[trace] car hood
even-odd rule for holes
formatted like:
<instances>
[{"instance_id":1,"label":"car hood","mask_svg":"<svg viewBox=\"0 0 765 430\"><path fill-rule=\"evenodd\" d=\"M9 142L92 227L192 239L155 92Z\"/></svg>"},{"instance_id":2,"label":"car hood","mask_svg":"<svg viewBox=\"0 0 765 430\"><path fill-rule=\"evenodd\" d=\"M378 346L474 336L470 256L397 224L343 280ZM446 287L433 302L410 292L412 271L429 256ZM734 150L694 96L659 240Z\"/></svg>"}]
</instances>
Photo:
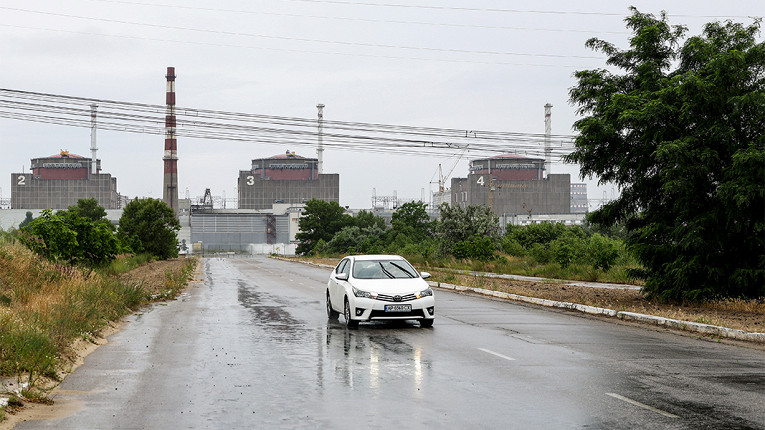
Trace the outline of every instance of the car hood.
<instances>
[{"instance_id":1,"label":"car hood","mask_svg":"<svg viewBox=\"0 0 765 430\"><path fill-rule=\"evenodd\" d=\"M410 293L425 290L430 286L420 277L416 278L388 279L352 279L351 284L358 289L370 292L376 292L388 294L397 294Z\"/></svg>"}]
</instances>

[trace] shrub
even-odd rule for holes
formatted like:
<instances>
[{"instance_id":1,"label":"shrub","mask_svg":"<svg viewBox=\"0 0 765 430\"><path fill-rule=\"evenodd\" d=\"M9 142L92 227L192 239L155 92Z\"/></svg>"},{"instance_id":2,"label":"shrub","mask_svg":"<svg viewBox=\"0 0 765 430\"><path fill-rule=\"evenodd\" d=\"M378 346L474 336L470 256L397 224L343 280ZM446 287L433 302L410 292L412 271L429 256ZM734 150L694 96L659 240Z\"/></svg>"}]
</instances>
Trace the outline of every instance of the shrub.
<instances>
[{"instance_id":1,"label":"shrub","mask_svg":"<svg viewBox=\"0 0 765 430\"><path fill-rule=\"evenodd\" d=\"M527 253L525 248L514 238L509 236L505 236L502 241L502 250L509 255L518 257L525 256Z\"/></svg>"},{"instance_id":2,"label":"shrub","mask_svg":"<svg viewBox=\"0 0 765 430\"><path fill-rule=\"evenodd\" d=\"M545 264L549 263L552 259L552 254L547 246L540 243L534 243L529 250L529 255L539 264Z\"/></svg>"},{"instance_id":3,"label":"shrub","mask_svg":"<svg viewBox=\"0 0 765 430\"><path fill-rule=\"evenodd\" d=\"M550 244L550 248L553 258L560 266L564 268L568 267L570 263L574 260L575 255L574 250L567 240L563 238L559 238L554 241Z\"/></svg>"},{"instance_id":4,"label":"shrub","mask_svg":"<svg viewBox=\"0 0 765 430\"><path fill-rule=\"evenodd\" d=\"M619 248L614 240L600 235L597 233L590 237L588 245L589 251L593 259L593 267L608 271L616 261L619 256Z\"/></svg>"},{"instance_id":5,"label":"shrub","mask_svg":"<svg viewBox=\"0 0 765 430\"><path fill-rule=\"evenodd\" d=\"M477 259L483 261L489 260L493 257L495 248L493 241L488 237L485 236L481 237L475 237L469 240L462 241L455 243L452 249L452 255L457 258L466 259Z\"/></svg>"}]
</instances>

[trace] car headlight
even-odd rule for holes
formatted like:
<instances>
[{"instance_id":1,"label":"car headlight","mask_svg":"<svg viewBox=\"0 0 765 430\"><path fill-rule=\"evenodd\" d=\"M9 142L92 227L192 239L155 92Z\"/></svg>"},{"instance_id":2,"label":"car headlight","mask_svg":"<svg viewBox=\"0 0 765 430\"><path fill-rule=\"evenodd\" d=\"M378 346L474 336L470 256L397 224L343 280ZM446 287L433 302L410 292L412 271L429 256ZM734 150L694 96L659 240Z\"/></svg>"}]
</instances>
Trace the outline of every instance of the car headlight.
<instances>
[{"instance_id":1,"label":"car headlight","mask_svg":"<svg viewBox=\"0 0 765 430\"><path fill-rule=\"evenodd\" d=\"M368 292L366 291L360 290L354 287L352 287L352 291L354 295L354 296L359 297L375 299L377 297L377 293Z\"/></svg>"},{"instance_id":2,"label":"car headlight","mask_svg":"<svg viewBox=\"0 0 765 430\"><path fill-rule=\"evenodd\" d=\"M424 297L433 296L433 290L429 288L428 288L425 290L421 291L416 295L418 299Z\"/></svg>"}]
</instances>

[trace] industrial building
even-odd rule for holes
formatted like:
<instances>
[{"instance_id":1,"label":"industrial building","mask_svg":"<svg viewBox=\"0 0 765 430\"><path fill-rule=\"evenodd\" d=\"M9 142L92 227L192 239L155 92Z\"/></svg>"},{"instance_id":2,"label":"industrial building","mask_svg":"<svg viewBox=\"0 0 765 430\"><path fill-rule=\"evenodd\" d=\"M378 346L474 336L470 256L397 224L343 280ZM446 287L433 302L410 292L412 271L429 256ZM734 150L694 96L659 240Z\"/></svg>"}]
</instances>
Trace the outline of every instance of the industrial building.
<instances>
[{"instance_id":1,"label":"industrial building","mask_svg":"<svg viewBox=\"0 0 765 430\"><path fill-rule=\"evenodd\" d=\"M339 174L324 174L320 172L319 159L302 157L288 150L286 153L267 158L252 160L251 169L239 171L238 184L238 209L251 209L262 210L271 209L274 204L303 204L309 200L316 199L332 202L339 202Z\"/></svg>"},{"instance_id":2,"label":"industrial building","mask_svg":"<svg viewBox=\"0 0 765 430\"><path fill-rule=\"evenodd\" d=\"M496 214L533 214L570 213L571 197L570 174L550 174L544 177L544 160L513 155L500 155L491 158L472 160L470 164L470 173L467 178L451 178L451 194L452 204L464 206L473 205L489 206Z\"/></svg>"},{"instance_id":3,"label":"industrial building","mask_svg":"<svg viewBox=\"0 0 765 430\"><path fill-rule=\"evenodd\" d=\"M573 197L569 174L545 174L545 159L532 158L511 154L507 154L488 158L472 160L470 164L470 172L467 178L452 178L450 192L451 204L463 206L473 205L488 206L500 217L501 225L524 223L541 215L544 220L555 220L559 217L561 222L572 223L580 223L584 215L571 216ZM576 203L580 204L582 187L577 187ZM586 203L586 186L583 197Z\"/></svg>"},{"instance_id":4,"label":"industrial building","mask_svg":"<svg viewBox=\"0 0 765 430\"><path fill-rule=\"evenodd\" d=\"M244 252L252 254L283 254L294 255L297 244L295 236L298 231L298 221L303 205L277 204L268 211L233 209L216 209L192 206L190 221L190 239L194 253L206 253L226 251L237 252Z\"/></svg>"},{"instance_id":5,"label":"industrial building","mask_svg":"<svg viewBox=\"0 0 765 430\"><path fill-rule=\"evenodd\" d=\"M571 213L581 214L589 212L588 211L587 188L587 184L583 183L571 183Z\"/></svg>"},{"instance_id":6,"label":"industrial building","mask_svg":"<svg viewBox=\"0 0 765 430\"><path fill-rule=\"evenodd\" d=\"M95 198L99 205L107 209L116 209L120 207L120 199L117 190L117 179L106 173L101 173L100 160L93 158L88 158L61 150L61 153L47 157L31 159L31 173L11 173L11 209L64 209L76 204L79 199Z\"/></svg>"}]
</instances>

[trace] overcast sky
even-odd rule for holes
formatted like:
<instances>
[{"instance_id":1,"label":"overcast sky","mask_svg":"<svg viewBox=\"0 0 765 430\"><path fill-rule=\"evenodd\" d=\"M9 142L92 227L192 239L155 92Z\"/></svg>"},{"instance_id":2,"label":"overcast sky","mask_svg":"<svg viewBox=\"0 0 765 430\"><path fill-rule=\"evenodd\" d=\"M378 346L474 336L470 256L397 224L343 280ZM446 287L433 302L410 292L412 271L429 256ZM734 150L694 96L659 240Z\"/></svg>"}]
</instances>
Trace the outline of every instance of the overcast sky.
<instances>
[{"instance_id":1,"label":"overcast sky","mask_svg":"<svg viewBox=\"0 0 765 430\"><path fill-rule=\"evenodd\" d=\"M293 0L243 1L159 0L127 1L105 0L3 0L0 4L0 88L150 104L164 104L166 67L176 67L177 106L316 119L316 103L323 103L325 120L544 134L544 104L552 103L552 134L571 135L576 110L568 102L568 89L575 84L572 74L576 70L604 67L604 57L583 47L587 38L598 37L626 47L628 35L623 22L630 5L654 14L667 10L671 23L689 26L688 35L699 34L705 22L729 18L747 24L765 12L762 0L565 1L453 0ZM324 172L340 174L340 204L354 208L370 208L372 193L427 200L439 163L448 171L456 157L420 156L325 150ZM178 139L179 191L194 198L210 188L215 196L236 197L238 171L248 169L252 160L291 151L314 158L316 148L192 139ZM100 130L97 134L102 170L116 177L119 193L130 196L162 197L164 136ZM0 198L10 197L10 174L29 170L30 159L55 154L62 150L90 157L90 129L46 124L0 118ZM611 186L596 187L597 178L587 178L591 200L613 195ZM552 173L572 173L572 181L579 182L577 167L554 163ZM457 164L451 176L464 177L468 172L469 151Z\"/></svg>"}]
</instances>

